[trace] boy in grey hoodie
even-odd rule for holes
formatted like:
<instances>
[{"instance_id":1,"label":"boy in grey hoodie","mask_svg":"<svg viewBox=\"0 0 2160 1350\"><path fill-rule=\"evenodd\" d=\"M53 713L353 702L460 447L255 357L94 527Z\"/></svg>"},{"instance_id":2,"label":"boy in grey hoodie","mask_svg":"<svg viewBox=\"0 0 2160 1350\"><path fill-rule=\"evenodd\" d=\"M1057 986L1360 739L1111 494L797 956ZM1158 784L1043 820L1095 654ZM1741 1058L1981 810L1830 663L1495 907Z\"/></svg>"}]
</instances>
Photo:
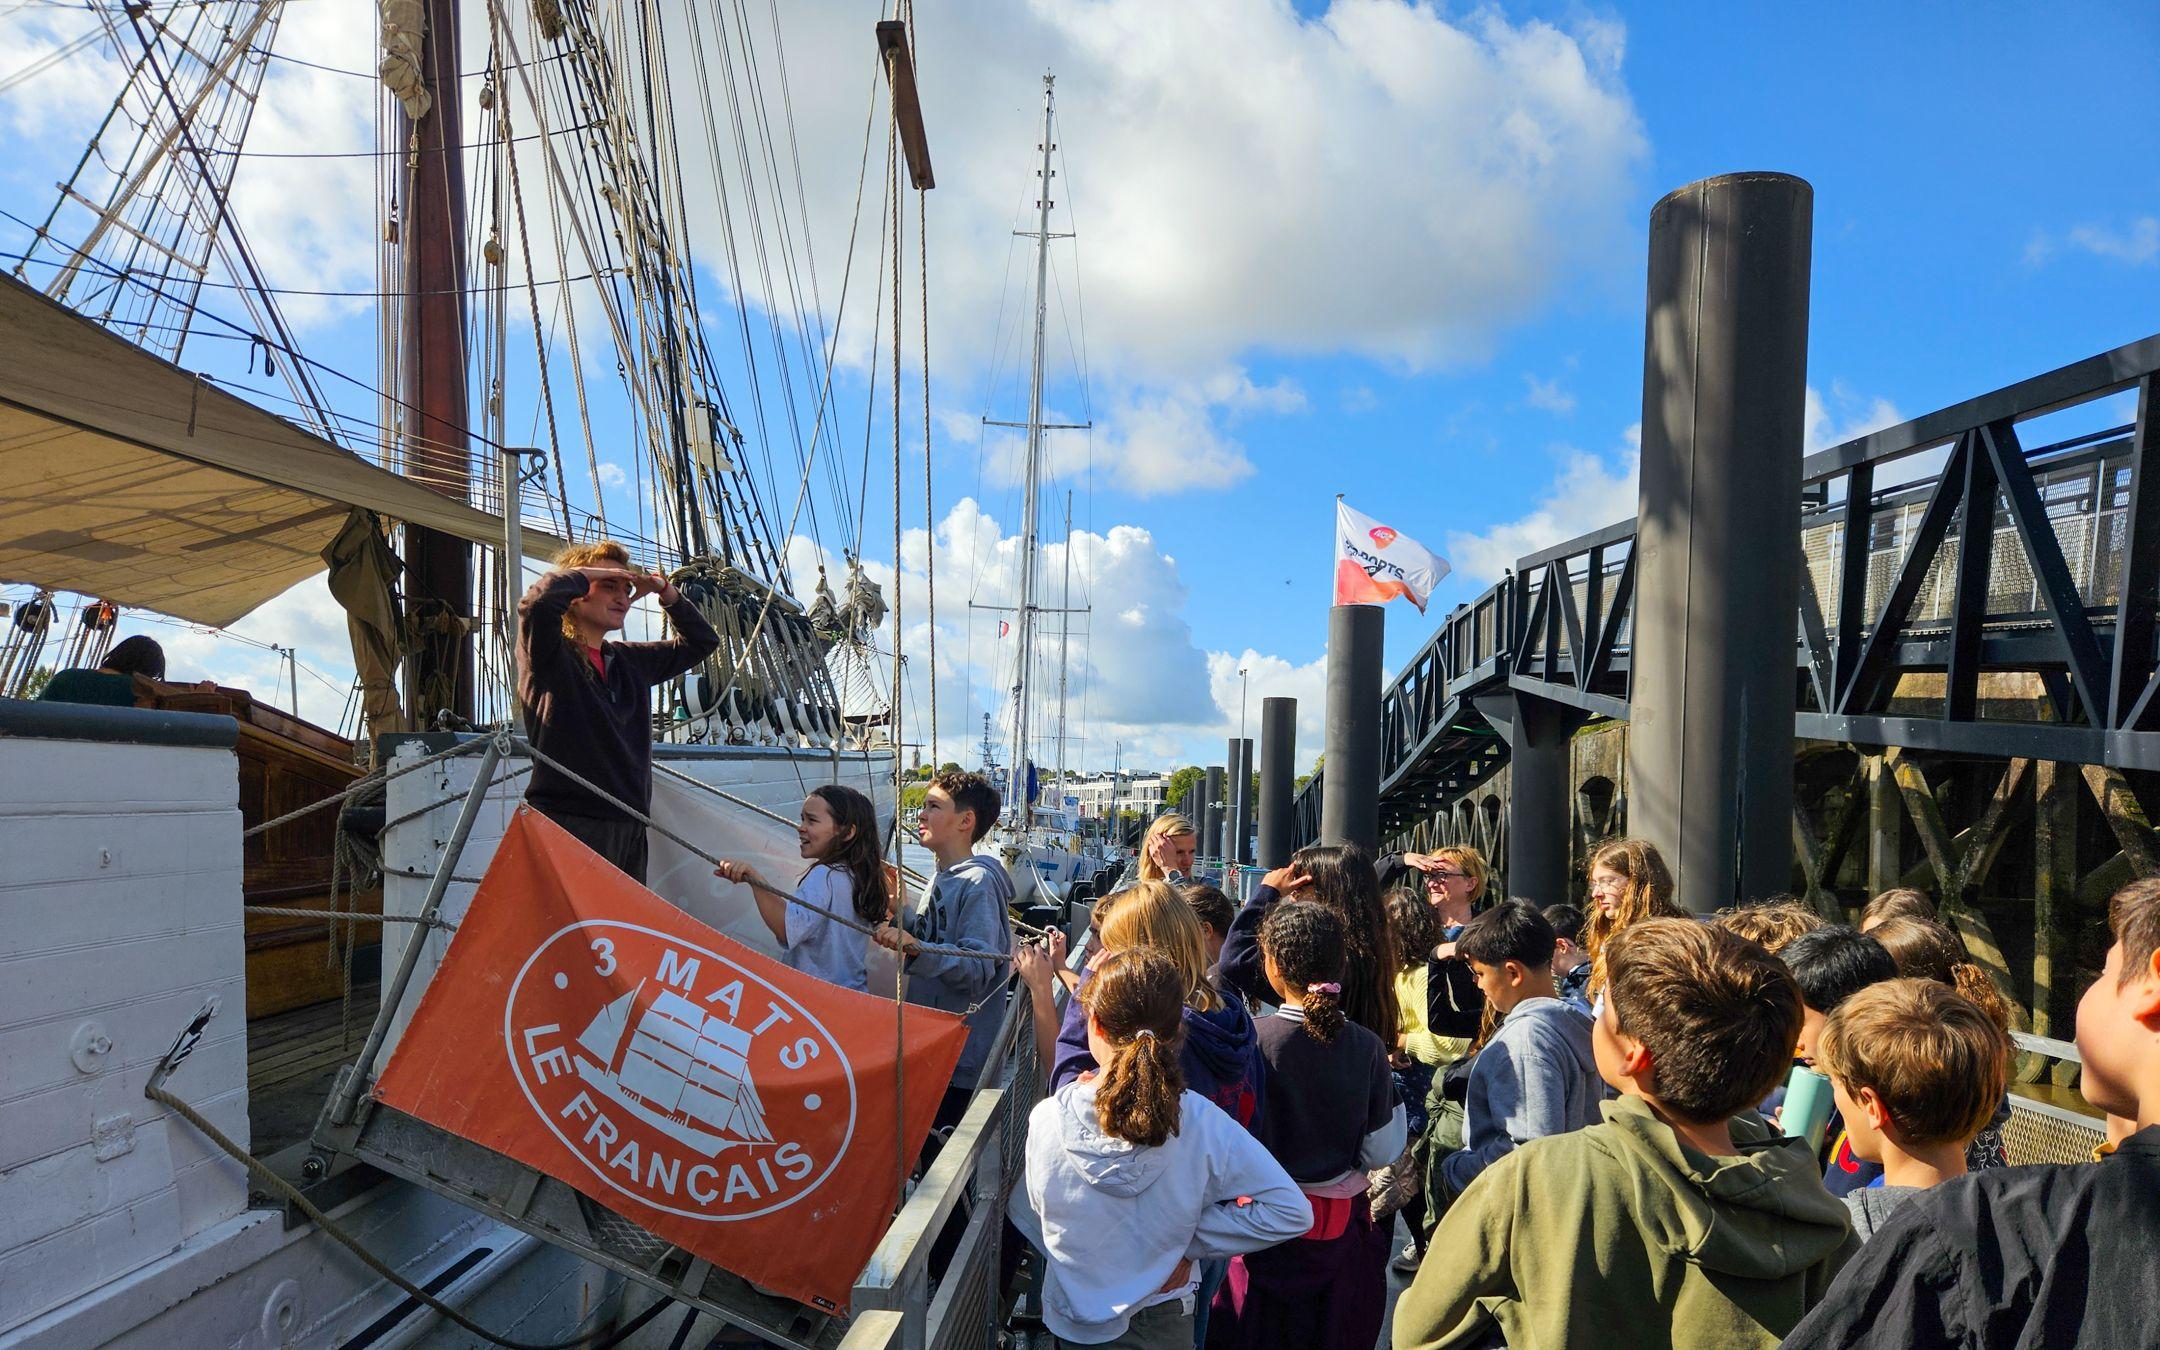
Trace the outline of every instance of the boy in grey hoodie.
<instances>
[{"instance_id":1,"label":"boy in grey hoodie","mask_svg":"<svg viewBox=\"0 0 2160 1350\"><path fill-rule=\"evenodd\" d=\"M1597 1124L1605 1092L1591 1048L1591 1022L1557 997L1551 965L1556 943L1555 929L1534 905L1510 900L1473 919L1457 938L1457 953L1467 961L1490 1008L1504 1019L1491 1041L1478 1052L1471 1071L1465 1102L1465 1146L1441 1161L1442 1204L1460 1194L1485 1169L1523 1143Z\"/></svg>"},{"instance_id":2,"label":"boy in grey hoodie","mask_svg":"<svg viewBox=\"0 0 2160 1350\"><path fill-rule=\"evenodd\" d=\"M1427 1261L1395 1310L1394 1350L1484 1346L1498 1333L1509 1345L1547 1350L1669 1350L1672 1346L1775 1347L1825 1291L1856 1246L1843 1205L1827 1193L1806 1143L1780 1137L1749 1109L1789 1068L1802 1017L1799 990L1778 959L1736 936L1690 919L1650 919L1629 926L1605 948L1606 998L1592 1034L1600 1076L1623 1095L1603 1105L1604 1123L1525 1145L1496 1162L1452 1207L1433 1240L1451 1259Z\"/></svg>"},{"instance_id":3,"label":"boy in grey hoodie","mask_svg":"<svg viewBox=\"0 0 2160 1350\"><path fill-rule=\"evenodd\" d=\"M997 820L1001 798L980 773L948 773L932 778L918 817L918 840L939 864L920 911L879 929L874 940L907 958L907 998L910 1003L960 1013L980 1003L969 1020L969 1036L936 1119L937 1128L955 1126L963 1115L1003 1014L1007 963L966 952L1009 957L1014 947L1009 907L1016 890L1002 863L973 851ZM925 950L926 946L953 948L957 951Z\"/></svg>"}]
</instances>

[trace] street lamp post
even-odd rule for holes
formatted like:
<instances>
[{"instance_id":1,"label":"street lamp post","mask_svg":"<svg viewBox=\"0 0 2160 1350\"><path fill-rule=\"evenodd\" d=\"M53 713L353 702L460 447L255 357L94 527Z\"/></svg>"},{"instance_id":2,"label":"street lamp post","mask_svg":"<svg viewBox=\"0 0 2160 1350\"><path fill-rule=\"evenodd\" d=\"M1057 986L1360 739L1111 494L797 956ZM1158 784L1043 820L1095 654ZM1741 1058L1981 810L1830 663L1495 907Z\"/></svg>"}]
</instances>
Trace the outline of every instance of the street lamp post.
<instances>
[{"instance_id":1,"label":"street lamp post","mask_svg":"<svg viewBox=\"0 0 2160 1350\"><path fill-rule=\"evenodd\" d=\"M1238 673L1241 680L1241 696L1239 734L1241 741L1246 737L1246 711L1249 688L1249 672L1247 668L1239 668Z\"/></svg>"}]
</instances>

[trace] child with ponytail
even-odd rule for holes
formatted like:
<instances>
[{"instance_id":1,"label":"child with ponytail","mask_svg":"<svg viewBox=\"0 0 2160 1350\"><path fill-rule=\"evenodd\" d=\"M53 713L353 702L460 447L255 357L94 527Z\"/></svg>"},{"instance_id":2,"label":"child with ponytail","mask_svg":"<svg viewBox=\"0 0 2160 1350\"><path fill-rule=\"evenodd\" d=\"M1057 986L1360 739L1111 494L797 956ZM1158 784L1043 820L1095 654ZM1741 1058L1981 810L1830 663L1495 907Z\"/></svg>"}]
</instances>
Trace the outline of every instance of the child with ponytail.
<instances>
[{"instance_id":1,"label":"child with ponytail","mask_svg":"<svg viewBox=\"0 0 2160 1350\"><path fill-rule=\"evenodd\" d=\"M1042 1319L1060 1345L1117 1346L1163 1350L1192 1345L1198 1265L1293 1239L1311 1226L1311 1208L1284 1170L1252 1136L1204 1098L1185 1089L1179 1061L1188 979L1171 956L1137 946L1105 957L1084 988L1089 1042L1098 1069L1083 1075L1037 1105L1030 1114L1023 1184L1014 1189L1008 1211L1014 1223L1046 1256Z\"/></svg>"},{"instance_id":2,"label":"child with ponytail","mask_svg":"<svg viewBox=\"0 0 2160 1350\"><path fill-rule=\"evenodd\" d=\"M1368 1172L1396 1160L1408 1139L1405 1115L1394 1088L1386 1046L1376 1034L1346 1017L1341 985L1348 955L1343 920L1331 907L1316 901L1282 901L1270 911L1258 935L1266 975L1280 1008L1256 1024L1270 1088L1258 1135L1311 1202L1316 1221L1302 1239L1236 1259L1211 1314L1209 1344L1217 1350L1371 1350L1384 1318L1390 1226L1374 1221L1367 1201Z\"/></svg>"}]
</instances>

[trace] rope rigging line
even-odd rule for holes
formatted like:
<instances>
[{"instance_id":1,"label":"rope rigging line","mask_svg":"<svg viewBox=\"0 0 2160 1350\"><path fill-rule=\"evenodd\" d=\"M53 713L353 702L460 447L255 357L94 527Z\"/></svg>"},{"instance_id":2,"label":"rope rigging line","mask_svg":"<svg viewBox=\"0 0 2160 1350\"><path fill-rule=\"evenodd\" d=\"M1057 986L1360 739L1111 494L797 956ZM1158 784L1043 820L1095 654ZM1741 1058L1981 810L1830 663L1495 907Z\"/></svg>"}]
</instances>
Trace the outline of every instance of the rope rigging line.
<instances>
[{"instance_id":1,"label":"rope rigging line","mask_svg":"<svg viewBox=\"0 0 2160 1350\"><path fill-rule=\"evenodd\" d=\"M565 1340L541 1343L520 1341L492 1333L454 1306L408 1279L376 1255L316 1205L298 1188L229 1138L194 1107L165 1088L162 1083L194 1043L185 1032L153 1072L143 1095L179 1116L233 1160L242 1164L249 1176L296 1209L378 1275L446 1319L489 1344L516 1350L609 1350L630 1338L675 1299L663 1297L619 1328L605 1332L598 1330Z\"/></svg>"}]
</instances>

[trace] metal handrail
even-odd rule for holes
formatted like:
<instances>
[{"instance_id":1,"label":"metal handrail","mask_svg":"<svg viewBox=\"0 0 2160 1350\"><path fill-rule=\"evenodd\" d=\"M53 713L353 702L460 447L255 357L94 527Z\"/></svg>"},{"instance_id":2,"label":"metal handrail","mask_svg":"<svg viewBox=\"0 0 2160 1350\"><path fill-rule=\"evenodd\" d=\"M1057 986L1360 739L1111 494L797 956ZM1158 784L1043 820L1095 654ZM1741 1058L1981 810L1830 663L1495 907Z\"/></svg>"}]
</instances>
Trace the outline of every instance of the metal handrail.
<instances>
[{"instance_id":1,"label":"metal handrail","mask_svg":"<svg viewBox=\"0 0 2160 1350\"><path fill-rule=\"evenodd\" d=\"M1013 988L967 1111L893 1220L857 1280L850 1303L857 1322L842 1345L848 1350L939 1350L997 1343L1002 1317L996 1285L1005 1236L1004 1204L1021 1165L1024 1121L1041 1092L1032 1003L1025 989ZM932 1250L964 1201L972 1205L963 1233L934 1294L930 1286ZM980 1308L961 1301L979 1278L990 1281Z\"/></svg>"}]
</instances>

